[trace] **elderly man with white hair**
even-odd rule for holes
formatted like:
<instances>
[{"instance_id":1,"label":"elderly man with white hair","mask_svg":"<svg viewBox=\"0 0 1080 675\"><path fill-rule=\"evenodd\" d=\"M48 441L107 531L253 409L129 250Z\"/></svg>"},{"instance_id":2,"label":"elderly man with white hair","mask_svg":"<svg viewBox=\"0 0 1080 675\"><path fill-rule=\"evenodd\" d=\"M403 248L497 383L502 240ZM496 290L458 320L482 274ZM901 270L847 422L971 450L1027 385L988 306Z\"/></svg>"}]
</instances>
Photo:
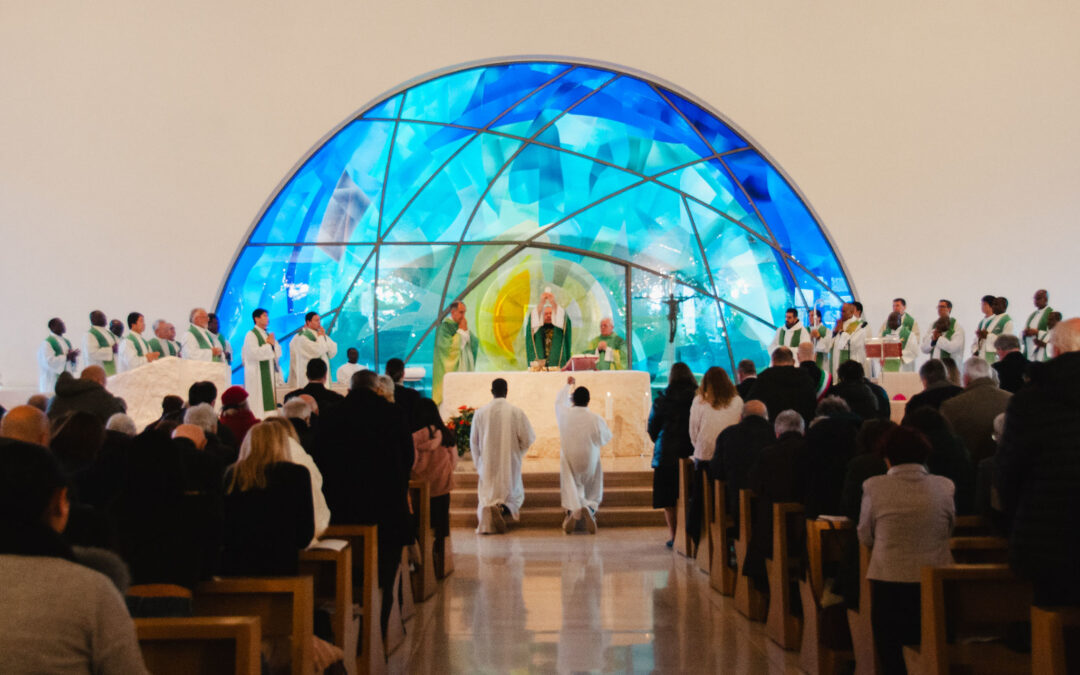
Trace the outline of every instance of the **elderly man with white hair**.
<instances>
[{"instance_id":1,"label":"elderly man with white hair","mask_svg":"<svg viewBox=\"0 0 1080 675\"><path fill-rule=\"evenodd\" d=\"M189 325L181 339L181 354L183 358L194 360L224 363L223 352L208 329L209 321L209 316L205 308L194 308L189 315Z\"/></svg>"},{"instance_id":2,"label":"elderly man with white hair","mask_svg":"<svg viewBox=\"0 0 1080 675\"><path fill-rule=\"evenodd\" d=\"M206 441L206 451L217 458L226 466L230 465L238 459L238 450L222 441L218 434L219 426L219 419L212 405L207 402L187 407L183 419L183 423L197 426L203 430Z\"/></svg>"},{"instance_id":3,"label":"elderly man with white hair","mask_svg":"<svg viewBox=\"0 0 1080 675\"><path fill-rule=\"evenodd\" d=\"M974 464L996 452L996 444L993 440L993 421L996 416L1005 412L1012 395L999 387L990 364L982 357L970 357L964 363L963 382L966 391L941 403L940 412L949 421L957 435L963 440Z\"/></svg>"},{"instance_id":4,"label":"elderly man with white hair","mask_svg":"<svg viewBox=\"0 0 1080 675\"><path fill-rule=\"evenodd\" d=\"M158 319L154 321L152 328L154 335L148 342L150 349L163 357L168 356L179 357L181 354L181 346L173 339L175 336L175 328L167 321L163 319Z\"/></svg>"},{"instance_id":5,"label":"elderly man with white hair","mask_svg":"<svg viewBox=\"0 0 1080 675\"><path fill-rule=\"evenodd\" d=\"M107 431L114 431L122 433L129 437L133 437L137 435L137 427L135 421L130 416L125 413L114 413L107 421L105 427Z\"/></svg>"}]
</instances>

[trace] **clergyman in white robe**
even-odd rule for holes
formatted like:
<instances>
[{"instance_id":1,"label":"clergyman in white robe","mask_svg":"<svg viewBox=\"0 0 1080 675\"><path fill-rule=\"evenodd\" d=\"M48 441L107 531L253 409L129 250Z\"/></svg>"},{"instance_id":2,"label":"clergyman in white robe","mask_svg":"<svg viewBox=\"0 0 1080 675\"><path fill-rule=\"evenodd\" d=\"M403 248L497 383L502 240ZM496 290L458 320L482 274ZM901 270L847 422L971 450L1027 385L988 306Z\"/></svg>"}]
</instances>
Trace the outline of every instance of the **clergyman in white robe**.
<instances>
[{"instance_id":1,"label":"clergyman in white robe","mask_svg":"<svg viewBox=\"0 0 1080 675\"><path fill-rule=\"evenodd\" d=\"M244 385L249 394L250 409L255 416L261 419L276 411L276 397L274 389L280 382L281 378L279 362L281 355L280 345L276 342L272 343L268 341L269 334L261 326L255 326L246 334L242 351L242 358L244 369Z\"/></svg>"},{"instance_id":2,"label":"clergyman in white robe","mask_svg":"<svg viewBox=\"0 0 1080 675\"><path fill-rule=\"evenodd\" d=\"M328 381L330 361L337 354L337 344L325 333L321 334L310 328L305 327L292 338L290 345L290 354L291 358L289 380L290 387L303 388L309 383L306 374L307 365L310 360L318 358L323 359L327 364Z\"/></svg>"},{"instance_id":3,"label":"clergyman in white robe","mask_svg":"<svg viewBox=\"0 0 1080 675\"><path fill-rule=\"evenodd\" d=\"M587 409L587 390L585 390L586 405L574 405L571 399L571 384L567 383L556 397L555 410L560 433L561 450L560 455L560 487L562 507L568 512L568 517L575 521L584 517L588 523L602 501L603 491L603 473L600 456L601 447L611 441L612 434L603 418ZM590 527L589 531L595 531L595 527Z\"/></svg>"},{"instance_id":4,"label":"clergyman in white robe","mask_svg":"<svg viewBox=\"0 0 1080 675\"><path fill-rule=\"evenodd\" d=\"M478 475L478 533L487 533L485 523L502 521L502 516L495 517L492 511L504 505L515 522L520 519L519 512L524 500L524 491L521 473L521 460L535 440L535 433L524 412L508 402L503 394L477 410L472 421L470 440L472 458Z\"/></svg>"}]
</instances>

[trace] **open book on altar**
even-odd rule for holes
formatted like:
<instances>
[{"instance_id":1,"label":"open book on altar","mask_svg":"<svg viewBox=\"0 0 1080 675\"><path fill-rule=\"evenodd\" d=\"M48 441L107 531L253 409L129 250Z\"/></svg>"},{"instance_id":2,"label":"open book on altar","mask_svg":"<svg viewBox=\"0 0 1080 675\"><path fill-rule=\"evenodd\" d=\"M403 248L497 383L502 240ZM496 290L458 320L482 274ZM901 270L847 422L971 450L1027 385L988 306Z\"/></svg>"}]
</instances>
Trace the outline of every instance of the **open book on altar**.
<instances>
[{"instance_id":1,"label":"open book on altar","mask_svg":"<svg viewBox=\"0 0 1080 675\"><path fill-rule=\"evenodd\" d=\"M562 368L563 371L585 371L596 370L599 357L594 354L573 355Z\"/></svg>"}]
</instances>

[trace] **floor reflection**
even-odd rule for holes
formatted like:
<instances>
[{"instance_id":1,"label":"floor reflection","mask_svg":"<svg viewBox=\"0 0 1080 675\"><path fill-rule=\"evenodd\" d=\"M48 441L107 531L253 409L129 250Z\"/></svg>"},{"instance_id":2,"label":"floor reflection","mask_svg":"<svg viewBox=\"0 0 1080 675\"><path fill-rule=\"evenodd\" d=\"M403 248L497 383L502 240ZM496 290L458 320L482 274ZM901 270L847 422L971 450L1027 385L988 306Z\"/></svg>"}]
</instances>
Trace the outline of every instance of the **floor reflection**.
<instances>
[{"instance_id":1,"label":"floor reflection","mask_svg":"<svg viewBox=\"0 0 1080 675\"><path fill-rule=\"evenodd\" d=\"M435 597L422 605L410 626L408 641L391 659L391 671L443 673L712 672L796 672L797 658L770 643L760 624L751 624L736 613L729 600L710 590L707 577L689 561L665 549L663 529L610 529L593 536L534 530L484 537L462 529L453 532L457 568Z\"/></svg>"}]
</instances>

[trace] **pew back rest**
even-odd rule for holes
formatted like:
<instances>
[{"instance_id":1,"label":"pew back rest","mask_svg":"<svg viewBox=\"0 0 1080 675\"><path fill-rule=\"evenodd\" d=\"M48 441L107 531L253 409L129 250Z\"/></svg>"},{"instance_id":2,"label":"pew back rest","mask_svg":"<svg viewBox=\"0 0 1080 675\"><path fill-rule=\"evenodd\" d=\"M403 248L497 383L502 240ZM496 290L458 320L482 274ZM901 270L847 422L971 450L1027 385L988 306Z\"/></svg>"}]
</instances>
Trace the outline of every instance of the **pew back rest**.
<instances>
[{"instance_id":1,"label":"pew back rest","mask_svg":"<svg viewBox=\"0 0 1080 675\"><path fill-rule=\"evenodd\" d=\"M845 549L857 545L854 521L845 517L820 517L806 522L807 576L814 598L820 602L824 590L825 568L829 562L842 561Z\"/></svg>"},{"instance_id":2,"label":"pew back rest","mask_svg":"<svg viewBox=\"0 0 1080 675\"><path fill-rule=\"evenodd\" d=\"M261 619L253 616L218 617L141 618L133 620L146 667L157 675L186 675L191 672L212 675L260 675Z\"/></svg>"},{"instance_id":3,"label":"pew back rest","mask_svg":"<svg viewBox=\"0 0 1080 675\"><path fill-rule=\"evenodd\" d=\"M1032 632L1032 672L1041 675L1064 675L1080 671L1080 608L1061 608L1050 610L1033 607L1031 612Z\"/></svg>"},{"instance_id":4,"label":"pew back rest","mask_svg":"<svg viewBox=\"0 0 1080 675\"><path fill-rule=\"evenodd\" d=\"M288 644L292 674L297 675L309 675L313 670L313 625L314 603L313 583L311 577L268 577L264 578L222 578L200 584L194 593L193 606L195 615L220 616L256 616L260 618L263 639L273 644Z\"/></svg>"},{"instance_id":5,"label":"pew back rest","mask_svg":"<svg viewBox=\"0 0 1080 675\"><path fill-rule=\"evenodd\" d=\"M1002 537L994 536L955 536L950 539L950 548L955 562L959 564L1003 564L1008 562L1008 540Z\"/></svg>"},{"instance_id":6,"label":"pew back rest","mask_svg":"<svg viewBox=\"0 0 1080 675\"><path fill-rule=\"evenodd\" d=\"M321 602L332 601L334 606L333 625L335 644L344 649L348 622L353 613L352 548L347 542L339 551L333 548L314 548L301 551L299 555L299 569L301 574L311 576L313 581L314 600Z\"/></svg>"},{"instance_id":7,"label":"pew back rest","mask_svg":"<svg viewBox=\"0 0 1080 675\"><path fill-rule=\"evenodd\" d=\"M381 606L381 598L378 585L378 558L377 525L331 524L326 531L323 537L348 540L352 551L352 564L353 602L361 605L361 620L359 644L359 659L368 663L377 663L384 660L385 655L380 622Z\"/></svg>"}]
</instances>

